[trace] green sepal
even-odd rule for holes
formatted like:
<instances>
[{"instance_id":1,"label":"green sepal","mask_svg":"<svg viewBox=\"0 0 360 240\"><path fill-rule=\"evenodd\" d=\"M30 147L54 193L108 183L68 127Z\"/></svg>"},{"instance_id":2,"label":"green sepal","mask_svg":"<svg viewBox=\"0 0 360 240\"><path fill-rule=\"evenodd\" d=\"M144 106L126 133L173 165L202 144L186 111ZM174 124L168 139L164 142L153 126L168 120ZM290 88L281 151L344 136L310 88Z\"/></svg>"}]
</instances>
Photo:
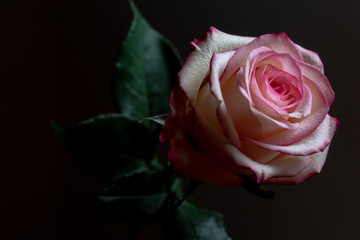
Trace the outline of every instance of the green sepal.
<instances>
[{"instance_id":1,"label":"green sepal","mask_svg":"<svg viewBox=\"0 0 360 240\"><path fill-rule=\"evenodd\" d=\"M242 187L249 192L261 198L272 200L275 196L275 192L273 190L269 190L267 189L261 184L255 181L248 178L247 176L243 175L239 175L243 180L241 184Z\"/></svg>"},{"instance_id":2,"label":"green sepal","mask_svg":"<svg viewBox=\"0 0 360 240\"><path fill-rule=\"evenodd\" d=\"M59 126L52 122L53 129L68 151L73 157L76 163L84 172L93 177L105 186L110 184L119 177L142 171L149 168L148 166L153 156L154 150L158 140L146 127L136 121L122 115L116 114L109 114L99 116L72 126Z\"/></svg>"},{"instance_id":3,"label":"green sepal","mask_svg":"<svg viewBox=\"0 0 360 240\"><path fill-rule=\"evenodd\" d=\"M113 76L113 94L115 103L120 113L138 120L142 120L150 117L170 113L169 102L169 96L177 78L177 74L180 69L181 63L179 55L173 45L159 33L151 27L138 10L133 1L129 1L134 15L133 22L129 33L118 56ZM151 122L147 121L145 125L149 126Z\"/></svg>"},{"instance_id":4,"label":"green sepal","mask_svg":"<svg viewBox=\"0 0 360 240\"><path fill-rule=\"evenodd\" d=\"M200 240L229 240L231 239L228 235L225 229L223 219L220 213L199 208L193 203L191 199L186 199L179 207L172 211L168 213L162 224L163 228L164 238L170 240L191 240L195 239Z\"/></svg>"}]
</instances>

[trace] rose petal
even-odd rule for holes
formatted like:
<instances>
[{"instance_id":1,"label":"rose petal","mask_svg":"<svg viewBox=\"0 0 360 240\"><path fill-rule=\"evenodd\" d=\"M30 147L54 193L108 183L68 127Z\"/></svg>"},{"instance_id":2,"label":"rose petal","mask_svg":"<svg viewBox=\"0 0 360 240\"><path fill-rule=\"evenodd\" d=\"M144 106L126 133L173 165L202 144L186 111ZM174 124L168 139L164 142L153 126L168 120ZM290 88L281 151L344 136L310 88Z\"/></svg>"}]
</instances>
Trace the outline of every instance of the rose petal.
<instances>
[{"instance_id":1,"label":"rose petal","mask_svg":"<svg viewBox=\"0 0 360 240\"><path fill-rule=\"evenodd\" d=\"M251 159L259 163L265 164L269 162L280 155L281 153L265 149L258 146L248 141L242 141L243 146L244 148L242 152Z\"/></svg>"},{"instance_id":2,"label":"rose petal","mask_svg":"<svg viewBox=\"0 0 360 240\"><path fill-rule=\"evenodd\" d=\"M252 107L248 100L239 89L234 75L229 79L223 83L222 88L223 95L225 104L239 136L243 136L254 139L258 139L273 135L278 133L283 130L287 125L281 126L282 123L270 118Z\"/></svg>"},{"instance_id":3,"label":"rose petal","mask_svg":"<svg viewBox=\"0 0 360 240\"><path fill-rule=\"evenodd\" d=\"M282 154L277 157L271 161L266 164L269 167L265 170L267 171L271 171L271 175L267 172L266 172L264 177L262 178L260 182L264 183L265 181L267 184L267 180L272 178L276 178L276 176L287 177L292 177L297 175L311 164L312 160L309 156L295 156Z\"/></svg>"},{"instance_id":4,"label":"rose petal","mask_svg":"<svg viewBox=\"0 0 360 240\"><path fill-rule=\"evenodd\" d=\"M266 181L267 184L287 185L292 184L298 184L319 173L324 165L329 148L329 146L328 146L321 152L320 152L313 154L309 156L312 160L311 164L298 174L297 175L293 177L289 177L271 178ZM330 141L333 137L336 130L338 124L338 120L335 118L330 117L330 126L328 134L329 134Z\"/></svg>"},{"instance_id":5,"label":"rose petal","mask_svg":"<svg viewBox=\"0 0 360 240\"><path fill-rule=\"evenodd\" d=\"M276 107L282 110L285 110L289 109L298 104L299 100L298 99L300 94L299 91L295 91L299 94L294 97L290 95L294 94L295 88L294 86L289 86L288 87L289 83L288 79L294 78L293 76L286 73L270 65L266 65L259 68L256 68L255 73L255 77L260 90L263 97L268 100ZM274 76L278 85L274 89L273 82L274 82ZM288 112L286 111L286 116ZM292 99L288 98L292 97Z\"/></svg>"},{"instance_id":6,"label":"rose petal","mask_svg":"<svg viewBox=\"0 0 360 240\"><path fill-rule=\"evenodd\" d=\"M254 107L261 112L270 117L275 119L280 122L286 121L288 119L287 112L286 110L282 109L281 109L269 100L265 98L260 89L255 78L255 76L251 76L252 80L250 80L250 93L253 104L254 103L253 107ZM287 123L287 124L292 125L292 123L288 122ZM287 127L288 130L291 127Z\"/></svg>"},{"instance_id":7,"label":"rose petal","mask_svg":"<svg viewBox=\"0 0 360 240\"><path fill-rule=\"evenodd\" d=\"M220 101L220 103L217 109L216 114L218 118L221 127L227 139L235 146L241 149L241 142L234 125L231 119L227 110L226 104L224 102L222 92L220 85L219 78L226 66L226 64L233 54L233 51L215 54L211 60L209 81L212 94Z\"/></svg>"},{"instance_id":8,"label":"rose petal","mask_svg":"<svg viewBox=\"0 0 360 240\"><path fill-rule=\"evenodd\" d=\"M320 58L317 53L314 52L306 49L298 45L296 45L300 51L302 55L303 59L303 62L307 63L315 67L323 73L324 73L324 67L322 62Z\"/></svg>"},{"instance_id":9,"label":"rose petal","mask_svg":"<svg viewBox=\"0 0 360 240\"><path fill-rule=\"evenodd\" d=\"M328 80L320 70L319 70L313 66L302 62L298 62L298 64L301 69L303 75L318 85L326 97L328 106L330 107L334 100L335 96L335 94L332 89Z\"/></svg>"},{"instance_id":10,"label":"rose petal","mask_svg":"<svg viewBox=\"0 0 360 240\"><path fill-rule=\"evenodd\" d=\"M273 118L277 121L284 123L287 129L294 129L299 125L286 121L288 118L288 114L287 110L280 108L268 100L263 94L260 89L259 82L255 77L254 73L256 68L262 67L268 65L270 65L291 75L296 82L294 82L298 87L301 95L303 94L302 81L302 76L301 71L297 64L297 61L292 58L289 54L280 54L273 51L265 47L262 47L255 49L249 54L245 70L245 85L247 89L248 95L251 99L250 101L253 103L255 108L269 117Z\"/></svg>"},{"instance_id":11,"label":"rose petal","mask_svg":"<svg viewBox=\"0 0 360 240\"><path fill-rule=\"evenodd\" d=\"M171 148L169 151L169 159L172 164L173 169L181 174L182 176L187 177L201 181L211 183L218 185L233 187L240 187L241 182L242 180L220 164L208 157L197 149L184 138L180 137L172 140L170 140L171 144Z\"/></svg>"},{"instance_id":12,"label":"rose petal","mask_svg":"<svg viewBox=\"0 0 360 240\"><path fill-rule=\"evenodd\" d=\"M263 35L255 39L248 44L242 47L239 47L229 62L223 74L220 79L221 82L227 79L237 71L240 67L240 66L244 65L250 52L255 49L261 47L267 47L279 53L288 53L296 60L303 61L302 55L299 49L288 37L285 33L280 33L278 34L269 34Z\"/></svg>"},{"instance_id":13,"label":"rose petal","mask_svg":"<svg viewBox=\"0 0 360 240\"><path fill-rule=\"evenodd\" d=\"M174 138L180 131L180 135L185 133L185 121L184 123L185 115L185 108L187 100L186 99L182 91L179 86L175 86L172 92L169 100L169 104L172 110L172 112L168 117L165 122L163 130L160 135L159 138L161 142L165 142L166 140Z\"/></svg>"},{"instance_id":14,"label":"rose petal","mask_svg":"<svg viewBox=\"0 0 360 240\"><path fill-rule=\"evenodd\" d=\"M310 90L305 84L304 88L303 95L302 99L294 111L295 112L290 113L289 116L289 117L296 118L302 118L307 116L311 114L312 100L312 95Z\"/></svg>"},{"instance_id":15,"label":"rose petal","mask_svg":"<svg viewBox=\"0 0 360 240\"><path fill-rule=\"evenodd\" d=\"M204 79L208 73L210 64L210 60L215 53L223 52L233 50L247 43L253 39L248 37L243 37L227 34L218 30L212 26L207 33L200 39L196 39L191 43L192 51L187 58L183 66L178 75L179 77L179 83L186 95L192 105L196 102L197 94Z\"/></svg>"},{"instance_id":16,"label":"rose petal","mask_svg":"<svg viewBox=\"0 0 360 240\"><path fill-rule=\"evenodd\" d=\"M261 97L257 97L252 98L250 91L250 88L254 88L251 90L259 92L258 88L254 85L250 86L251 81L247 79L248 77L246 70L242 71L243 68L241 68L236 75L236 79L238 84L238 88L245 98L246 97L250 104L249 108L256 117L263 121L263 125L265 128L267 124L271 124L270 122L277 124L280 128L293 130L299 128L299 123L292 123L283 118L278 112L270 107L265 103ZM257 95L261 95L260 93ZM248 88L247 83L249 86Z\"/></svg>"},{"instance_id":17,"label":"rose petal","mask_svg":"<svg viewBox=\"0 0 360 240\"><path fill-rule=\"evenodd\" d=\"M220 131L222 131L222 129L217 118L217 109L220 103L220 102L211 92L210 87L210 83L208 82L203 86L202 86L198 95L195 107L198 113L209 121L209 123Z\"/></svg>"},{"instance_id":18,"label":"rose petal","mask_svg":"<svg viewBox=\"0 0 360 240\"><path fill-rule=\"evenodd\" d=\"M246 139L249 141L260 147L273 151L281 152L282 153L292 155L300 155L304 156L312 154L317 152L322 151L330 144L329 134L329 130L331 121L329 115L327 115L324 120L313 133L297 142L287 146L275 145L267 144L260 141L256 141L251 139Z\"/></svg>"},{"instance_id":19,"label":"rose petal","mask_svg":"<svg viewBox=\"0 0 360 240\"><path fill-rule=\"evenodd\" d=\"M291 176L295 176L311 162L310 158L306 156L302 156L294 157L294 160L288 161L284 160L286 157L279 156L265 164L257 162L251 159L230 143L227 140L223 135L208 123L206 119L203 118L195 113L196 122L194 132L194 139L199 149L207 155L211 156L236 174L249 174L249 170L254 174L258 182L263 182L272 177Z\"/></svg>"},{"instance_id":20,"label":"rose petal","mask_svg":"<svg viewBox=\"0 0 360 240\"><path fill-rule=\"evenodd\" d=\"M172 164L173 168L184 176L202 181L224 186L235 187L239 187L241 183L241 179L212 159L205 155L197 149L187 140L186 136L189 130L189 126L185 126L187 117L185 114L185 108L187 100L179 86L175 86L170 98L170 105L172 108L173 112L166 120L163 131L160 135L160 141L163 142L170 139L171 147L168 154L169 159Z\"/></svg>"},{"instance_id":21,"label":"rose petal","mask_svg":"<svg viewBox=\"0 0 360 240\"><path fill-rule=\"evenodd\" d=\"M310 135L324 120L329 110L326 99L319 86L314 83L305 77L303 79L305 85L310 89L312 97L312 107L311 114L304 118L298 123L300 124L298 128L294 130L286 130L265 138L257 139L260 142L275 145L289 145L293 144Z\"/></svg>"},{"instance_id":22,"label":"rose petal","mask_svg":"<svg viewBox=\"0 0 360 240\"><path fill-rule=\"evenodd\" d=\"M302 73L300 68L298 65L298 61L295 60L291 55L287 54L280 54L273 51L272 50L272 54L270 54L262 59L258 62L257 66L264 66L268 64L269 64L293 76L298 82L298 84L302 84ZM252 61L251 56L250 54L249 56L249 60L247 61ZM257 54L257 48L255 51L254 49L254 54Z\"/></svg>"}]
</instances>

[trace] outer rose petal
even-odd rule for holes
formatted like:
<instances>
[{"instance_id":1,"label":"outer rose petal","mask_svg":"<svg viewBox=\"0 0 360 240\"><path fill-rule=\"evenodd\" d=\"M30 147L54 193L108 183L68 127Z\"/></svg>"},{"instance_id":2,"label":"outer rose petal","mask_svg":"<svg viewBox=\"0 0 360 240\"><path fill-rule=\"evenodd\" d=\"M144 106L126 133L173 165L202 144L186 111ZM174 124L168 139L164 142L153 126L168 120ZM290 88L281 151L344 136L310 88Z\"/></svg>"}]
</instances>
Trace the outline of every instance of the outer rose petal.
<instances>
[{"instance_id":1,"label":"outer rose petal","mask_svg":"<svg viewBox=\"0 0 360 240\"><path fill-rule=\"evenodd\" d=\"M175 138L178 134L185 134L185 107L187 103L187 101L183 94L181 90L178 86L175 86L172 92L170 97L169 104L172 110L172 112L166 120L164 126L163 130L160 135L159 138L161 142Z\"/></svg>"},{"instance_id":2,"label":"outer rose petal","mask_svg":"<svg viewBox=\"0 0 360 240\"><path fill-rule=\"evenodd\" d=\"M326 158L329 149L329 145L321 152L316 153L309 156L312 160L311 164L297 175L293 177L288 177L272 178L267 180L266 183L269 184L285 185L296 184L303 182L309 178L320 173L321 170L325 162ZM338 125L338 120L335 118L330 117L330 124L329 135L330 141L334 135L336 129Z\"/></svg>"},{"instance_id":3,"label":"outer rose petal","mask_svg":"<svg viewBox=\"0 0 360 240\"><path fill-rule=\"evenodd\" d=\"M313 52L302 47L298 45L296 45L300 51L302 55L303 59L304 62L309 64L315 67L323 73L324 73L324 68L323 64L320 59L320 58L317 53Z\"/></svg>"},{"instance_id":4,"label":"outer rose petal","mask_svg":"<svg viewBox=\"0 0 360 240\"><path fill-rule=\"evenodd\" d=\"M243 174L252 175L251 172L255 175L256 180L259 182L263 182L270 178L287 176L288 177L297 175L300 171L308 166L311 160L308 156L302 156L292 157L291 161L287 161L285 156L279 156L268 162L263 164L255 161L248 157L232 144L228 142L226 138L218 131L207 122L208 121L197 114L195 116L195 124L193 140L197 143L198 148L207 155L211 156L228 169L237 174Z\"/></svg>"},{"instance_id":5,"label":"outer rose petal","mask_svg":"<svg viewBox=\"0 0 360 240\"><path fill-rule=\"evenodd\" d=\"M186 119L185 112L185 108L187 101L180 88L177 85L174 89L170 98L170 104L174 112L168 117L164 126L164 129L160 135L160 141L163 142L170 139L171 147L168 156L173 168L184 176L202 181L224 186L235 187L240 187L241 181L243 181L231 171L225 168L217 162L205 155L193 146L186 138L185 119Z\"/></svg>"},{"instance_id":6,"label":"outer rose petal","mask_svg":"<svg viewBox=\"0 0 360 240\"><path fill-rule=\"evenodd\" d=\"M211 125L212 125L220 131L222 129L217 118L216 112L220 102L211 92L210 88L210 84L208 81L207 83L203 85L199 92L195 107L196 111L208 120Z\"/></svg>"},{"instance_id":7,"label":"outer rose petal","mask_svg":"<svg viewBox=\"0 0 360 240\"><path fill-rule=\"evenodd\" d=\"M298 64L301 69L302 73L305 77L309 79L319 86L322 91L327 99L327 103L329 107L333 102L335 98L335 95L332 89L328 80L323 74L322 72L315 67L311 65L302 62L298 62Z\"/></svg>"},{"instance_id":8,"label":"outer rose petal","mask_svg":"<svg viewBox=\"0 0 360 240\"><path fill-rule=\"evenodd\" d=\"M211 89L212 94L219 100L219 105L217 109L215 114L217 115L219 123L227 139L234 145L239 148L241 148L241 142L239 137L236 131L234 124L231 119L226 106L222 95L222 91L220 86L219 79L222 73L226 66L226 64L233 54L235 52L229 51L228 52L215 54L211 60L210 72L209 81Z\"/></svg>"},{"instance_id":9,"label":"outer rose petal","mask_svg":"<svg viewBox=\"0 0 360 240\"><path fill-rule=\"evenodd\" d=\"M187 58L181 70L178 75L179 77L179 81L180 87L183 89L192 106L196 101L197 95L201 85L209 70L210 62L211 57L212 58L213 54L233 50L241 46L250 42L254 38L247 37L243 37L227 34L218 30L212 26L207 33L200 39L196 39L191 43L192 51Z\"/></svg>"},{"instance_id":10,"label":"outer rose petal","mask_svg":"<svg viewBox=\"0 0 360 240\"><path fill-rule=\"evenodd\" d=\"M322 151L330 144L329 131L331 124L331 119L329 115L327 115L324 120L313 133L297 142L286 146L268 144L250 139L246 139L249 141L260 147L270 150L280 152L285 154L294 155L301 155L306 156L317 152Z\"/></svg>"},{"instance_id":11,"label":"outer rose petal","mask_svg":"<svg viewBox=\"0 0 360 240\"><path fill-rule=\"evenodd\" d=\"M232 187L240 187L242 179L238 177L232 172L224 167L220 164L214 160L208 157L204 154L198 150L192 145L184 138L181 137L171 141L171 148L169 151L169 159L172 164L173 169L181 174L182 176L187 177L201 181L211 183L217 185Z\"/></svg>"}]
</instances>

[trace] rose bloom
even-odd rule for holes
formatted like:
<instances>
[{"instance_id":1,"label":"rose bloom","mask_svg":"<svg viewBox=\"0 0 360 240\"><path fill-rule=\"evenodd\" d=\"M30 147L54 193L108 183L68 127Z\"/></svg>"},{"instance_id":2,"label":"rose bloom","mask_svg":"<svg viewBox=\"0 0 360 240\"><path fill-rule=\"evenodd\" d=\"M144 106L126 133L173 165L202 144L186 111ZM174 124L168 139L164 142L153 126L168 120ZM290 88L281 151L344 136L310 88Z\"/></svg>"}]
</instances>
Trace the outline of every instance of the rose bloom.
<instances>
[{"instance_id":1,"label":"rose bloom","mask_svg":"<svg viewBox=\"0 0 360 240\"><path fill-rule=\"evenodd\" d=\"M161 142L170 141L169 159L174 169L183 176L223 186L239 187L242 181L242 176L267 184L297 184L320 172L325 161L329 145L335 131L338 121L327 114L334 99L334 93L324 73L323 65L318 55L293 43L285 33L263 35L257 38L229 35L212 27L202 38L194 40L191 44L192 50L178 75L179 81L173 90L169 101L173 112L167 119L160 137Z\"/></svg>"}]
</instances>

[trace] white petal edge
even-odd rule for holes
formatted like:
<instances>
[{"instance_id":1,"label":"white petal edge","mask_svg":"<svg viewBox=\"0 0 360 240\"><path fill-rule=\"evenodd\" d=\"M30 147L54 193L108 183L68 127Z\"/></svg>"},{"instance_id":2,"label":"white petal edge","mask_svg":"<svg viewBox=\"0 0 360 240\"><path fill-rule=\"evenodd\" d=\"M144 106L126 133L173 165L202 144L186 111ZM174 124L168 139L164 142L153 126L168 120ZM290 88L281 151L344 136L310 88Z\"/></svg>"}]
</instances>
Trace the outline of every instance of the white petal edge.
<instances>
[{"instance_id":1,"label":"white petal edge","mask_svg":"<svg viewBox=\"0 0 360 240\"><path fill-rule=\"evenodd\" d=\"M215 53L219 53L233 50L237 48L250 42L254 38L244 37L229 34L222 32L213 27L211 27L208 31L203 38L196 39L191 43L192 51L187 58L183 66L178 75L179 79L179 84L190 101L192 107L196 101L198 92L203 81L209 72L210 60Z\"/></svg>"}]
</instances>

